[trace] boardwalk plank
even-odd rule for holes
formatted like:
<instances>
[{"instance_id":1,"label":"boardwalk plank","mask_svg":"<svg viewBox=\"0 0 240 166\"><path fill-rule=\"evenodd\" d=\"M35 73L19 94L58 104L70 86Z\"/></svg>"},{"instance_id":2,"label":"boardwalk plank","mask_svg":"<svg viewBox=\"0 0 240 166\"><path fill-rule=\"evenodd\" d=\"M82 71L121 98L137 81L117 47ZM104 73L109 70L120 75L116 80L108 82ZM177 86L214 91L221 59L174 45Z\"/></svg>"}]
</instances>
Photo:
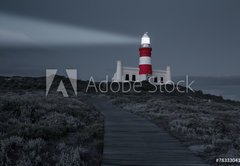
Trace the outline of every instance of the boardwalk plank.
<instances>
[{"instance_id":1,"label":"boardwalk plank","mask_svg":"<svg viewBox=\"0 0 240 166\"><path fill-rule=\"evenodd\" d=\"M167 165L172 166L200 166L207 165L200 158L195 156L184 146L177 140L170 135L162 129L156 126L156 125L145 119L120 109L114 106L106 99L101 98L97 97L92 97L89 99L94 106L105 115L105 125L104 146L102 166L107 166L163 166Z\"/></svg>"}]
</instances>

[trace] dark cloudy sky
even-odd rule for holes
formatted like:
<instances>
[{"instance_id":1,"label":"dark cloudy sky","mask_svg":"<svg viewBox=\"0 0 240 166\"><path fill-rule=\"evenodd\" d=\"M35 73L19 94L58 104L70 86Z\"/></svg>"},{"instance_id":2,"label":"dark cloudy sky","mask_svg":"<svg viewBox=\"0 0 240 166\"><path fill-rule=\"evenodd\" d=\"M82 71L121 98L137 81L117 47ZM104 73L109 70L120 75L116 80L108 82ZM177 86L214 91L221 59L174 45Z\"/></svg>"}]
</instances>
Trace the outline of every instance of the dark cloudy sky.
<instances>
[{"instance_id":1,"label":"dark cloudy sky","mask_svg":"<svg viewBox=\"0 0 240 166\"><path fill-rule=\"evenodd\" d=\"M240 75L240 1L234 0L160 0L118 0L87 0L83 1L79 0L43 0L39 1L27 0L17 0L13 1L5 0L0 0L0 75L31 75L33 76L44 75L46 68L57 68L61 74L65 68L77 68L79 79L87 79L92 75L98 78L103 78L107 73L111 78L116 66L116 60L122 60L123 64L127 66L138 66L138 50L140 37L144 32L148 31L151 38L153 50L152 62L155 69L164 69L166 65L170 65L174 76L182 75L213 76L225 76Z\"/></svg>"}]
</instances>

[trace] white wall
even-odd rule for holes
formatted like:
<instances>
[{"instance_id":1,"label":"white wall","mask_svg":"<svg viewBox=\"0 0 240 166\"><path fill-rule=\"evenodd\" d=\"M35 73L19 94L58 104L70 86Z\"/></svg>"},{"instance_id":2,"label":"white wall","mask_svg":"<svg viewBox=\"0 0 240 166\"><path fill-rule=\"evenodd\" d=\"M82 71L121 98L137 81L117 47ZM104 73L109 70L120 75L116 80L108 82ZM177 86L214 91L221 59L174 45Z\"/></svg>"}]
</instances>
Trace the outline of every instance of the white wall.
<instances>
[{"instance_id":1,"label":"white wall","mask_svg":"<svg viewBox=\"0 0 240 166\"><path fill-rule=\"evenodd\" d=\"M132 80L132 76L135 75L136 79L136 81L140 81L139 72L139 68L129 67L122 67L122 82L125 81L127 81L125 78L126 78L126 74L130 75L129 76L129 80L128 81L133 81ZM162 82L161 81L161 76L163 79L163 83L166 83L167 81L171 81L171 75L170 70L153 70L152 76L156 76L157 78L158 83ZM117 75L116 73L115 73L112 79L112 81L118 82Z\"/></svg>"}]
</instances>

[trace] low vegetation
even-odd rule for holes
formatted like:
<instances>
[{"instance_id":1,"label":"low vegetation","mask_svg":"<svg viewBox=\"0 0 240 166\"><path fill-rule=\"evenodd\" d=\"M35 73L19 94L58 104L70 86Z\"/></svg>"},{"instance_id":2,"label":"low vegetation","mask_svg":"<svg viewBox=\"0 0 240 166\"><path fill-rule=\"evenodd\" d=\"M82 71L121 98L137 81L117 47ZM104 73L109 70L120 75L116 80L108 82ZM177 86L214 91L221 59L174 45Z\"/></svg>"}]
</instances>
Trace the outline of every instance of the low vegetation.
<instances>
[{"instance_id":1,"label":"low vegetation","mask_svg":"<svg viewBox=\"0 0 240 166\"><path fill-rule=\"evenodd\" d=\"M240 157L240 120L239 122L240 114L240 103L222 100L216 101L205 96L201 95L201 97L184 95L180 96L174 95L146 94L120 94L116 95L111 94L110 97L111 101L116 105L121 107L128 111L144 117L152 121L156 124L170 133L185 144L192 152L201 157L210 163L214 164L217 157Z\"/></svg>"},{"instance_id":2,"label":"low vegetation","mask_svg":"<svg viewBox=\"0 0 240 166\"><path fill-rule=\"evenodd\" d=\"M63 98L62 95L54 94L50 94L46 97L44 92L35 90L30 92L23 90L20 92L11 92L9 89L8 92L0 93L0 165L5 166L15 165L22 166L35 166L46 165L69 166L95 166L100 165L103 145L103 117L100 113L96 111L94 107L88 104L81 95L79 97Z\"/></svg>"}]
</instances>

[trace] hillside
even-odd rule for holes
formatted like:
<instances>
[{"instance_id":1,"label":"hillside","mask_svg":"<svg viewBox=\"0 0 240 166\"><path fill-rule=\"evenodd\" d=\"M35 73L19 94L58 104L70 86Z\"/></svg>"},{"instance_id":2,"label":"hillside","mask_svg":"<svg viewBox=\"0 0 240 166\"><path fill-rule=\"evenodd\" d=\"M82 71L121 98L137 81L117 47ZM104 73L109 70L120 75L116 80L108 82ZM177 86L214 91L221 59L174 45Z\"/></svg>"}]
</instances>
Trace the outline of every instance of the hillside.
<instances>
[{"instance_id":1,"label":"hillside","mask_svg":"<svg viewBox=\"0 0 240 166\"><path fill-rule=\"evenodd\" d=\"M101 164L103 144L103 116L92 105L87 102L82 94L80 94L76 97L65 98L60 94L54 92L45 97L45 78L9 77L1 77L0 94L0 165L5 166L13 165L24 166L53 165L66 166L64 165L96 166Z\"/></svg>"}]
</instances>

